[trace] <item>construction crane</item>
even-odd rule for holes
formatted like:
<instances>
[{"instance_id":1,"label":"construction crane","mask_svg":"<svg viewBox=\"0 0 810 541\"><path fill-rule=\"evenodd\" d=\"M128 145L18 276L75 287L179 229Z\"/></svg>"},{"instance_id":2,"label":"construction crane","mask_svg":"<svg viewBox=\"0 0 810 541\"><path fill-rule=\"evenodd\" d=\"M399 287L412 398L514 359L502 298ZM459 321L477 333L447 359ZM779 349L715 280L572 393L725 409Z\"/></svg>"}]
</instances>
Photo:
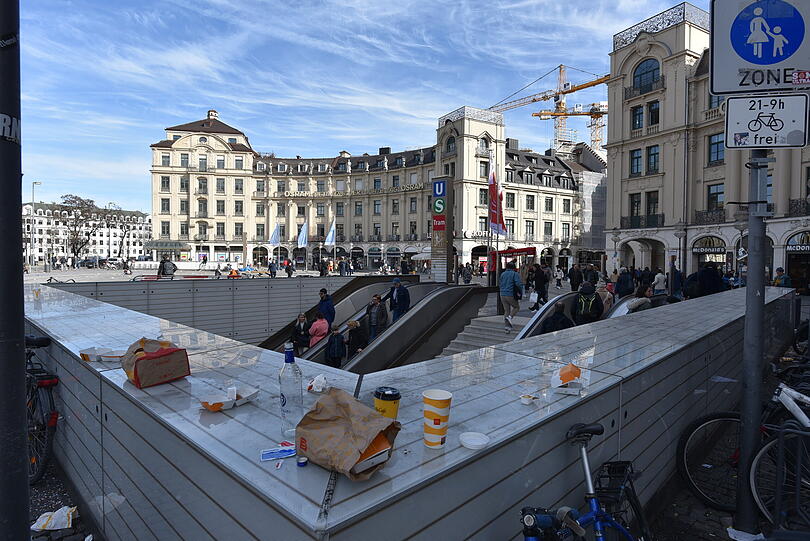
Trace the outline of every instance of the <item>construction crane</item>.
<instances>
[{"instance_id":1,"label":"construction crane","mask_svg":"<svg viewBox=\"0 0 810 541\"><path fill-rule=\"evenodd\" d=\"M600 153L603 139L604 122L604 118L608 113L608 105L606 101L589 104L585 106L579 104L564 111L541 111L532 113L532 116L537 117L544 120L565 118L571 116L588 116L591 120L587 126L590 128L590 147Z\"/></svg>"},{"instance_id":2,"label":"construction crane","mask_svg":"<svg viewBox=\"0 0 810 541\"><path fill-rule=\"evenodd\" d=\"M555 100L554 115L545 115L554 120L554 147L558 150L563 150L573 144L573 135L567 128L567 117L572 116L567 109L565 95L606 83L610 78L609 74L584 83L573 85L566 80L566 67L561 64L556 68L558 72L558 83L556 89L534 94L492 106L489 110L502 112L541 101ZM594 129L594 117L591 116L592 120L590 125L592 136L591 146L599 151L602 139L601 128L596 143L593 139ZM603 125L602 117L605 113L600 115L598 126Z\"/></svg>"}]
</instances>

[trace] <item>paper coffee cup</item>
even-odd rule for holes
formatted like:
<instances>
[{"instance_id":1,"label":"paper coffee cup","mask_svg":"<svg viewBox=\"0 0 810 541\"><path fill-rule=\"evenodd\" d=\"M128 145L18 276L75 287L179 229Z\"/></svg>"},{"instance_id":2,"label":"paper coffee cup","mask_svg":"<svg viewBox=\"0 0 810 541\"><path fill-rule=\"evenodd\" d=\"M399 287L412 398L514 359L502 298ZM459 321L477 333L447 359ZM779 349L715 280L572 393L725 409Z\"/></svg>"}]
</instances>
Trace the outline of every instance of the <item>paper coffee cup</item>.
<instances>
[{"instance_id":1,"label":"paper coffee cup","mask_svg":"<svg viewBox=\"0 0 810 541\"><path fill-rule=\"evenodd\" d=\"M385 417L393 419L397 418L399 404L401 396L399 391L395 388L391 387L378 387L374 393L374 406L375 410Z\"/></svg>"},{"instance_id":2,"label":"paper coffee cup","mask_svg":"<svg viewBox=\"0 0 810 541\"><path fill-rule=\"evenodd\" d=\"M445 445L449 416L450 405L452 397L452 393L444 390L436 389L429 389L422 393L423 398L424 422L424 435L423 440L425 445L430 448L436 449L441 448Z\"/></svg>"}]
</instances>

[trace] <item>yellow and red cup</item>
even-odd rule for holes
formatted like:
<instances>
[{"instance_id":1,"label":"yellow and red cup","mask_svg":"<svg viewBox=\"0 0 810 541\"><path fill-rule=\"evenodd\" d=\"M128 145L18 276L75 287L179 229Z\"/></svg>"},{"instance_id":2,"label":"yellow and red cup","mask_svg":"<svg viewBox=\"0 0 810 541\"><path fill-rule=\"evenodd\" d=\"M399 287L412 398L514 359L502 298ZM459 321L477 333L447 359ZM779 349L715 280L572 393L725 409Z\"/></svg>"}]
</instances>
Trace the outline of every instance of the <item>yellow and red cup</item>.
<instances>
[{"instance_id":1,"label":"yellow and red cup","mask_svg":"<svg viewBox=\"0 0 810 541\"><path fill-rule=\"evenodd\" d=\"M424 432L423 442L426 446L433 449L439 449L445 446L452 392L438 389L429 389L422 393L423 398Z\"/></svg>"}]
</instances>

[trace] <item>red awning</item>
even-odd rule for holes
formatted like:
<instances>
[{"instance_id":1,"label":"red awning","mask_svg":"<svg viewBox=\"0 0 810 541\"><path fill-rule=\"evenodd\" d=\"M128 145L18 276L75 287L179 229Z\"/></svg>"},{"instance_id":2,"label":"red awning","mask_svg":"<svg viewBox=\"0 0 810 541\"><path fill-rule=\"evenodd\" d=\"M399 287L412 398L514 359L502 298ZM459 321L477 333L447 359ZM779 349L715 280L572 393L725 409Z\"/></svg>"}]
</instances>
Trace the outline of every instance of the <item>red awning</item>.
<instances>
[{"instance_id":1,"label":"red awning","mask_svg":"<svg viewBox=\"0 0 810 541\"><path fill-rule=\"evenodd\" d=\"M529 255L536 255L536 248L532 247L527 248L511 249L497 251L493 251L489 252L491 257L493 257L497 254L499 256Z\"/></svg>"}]
</instances>

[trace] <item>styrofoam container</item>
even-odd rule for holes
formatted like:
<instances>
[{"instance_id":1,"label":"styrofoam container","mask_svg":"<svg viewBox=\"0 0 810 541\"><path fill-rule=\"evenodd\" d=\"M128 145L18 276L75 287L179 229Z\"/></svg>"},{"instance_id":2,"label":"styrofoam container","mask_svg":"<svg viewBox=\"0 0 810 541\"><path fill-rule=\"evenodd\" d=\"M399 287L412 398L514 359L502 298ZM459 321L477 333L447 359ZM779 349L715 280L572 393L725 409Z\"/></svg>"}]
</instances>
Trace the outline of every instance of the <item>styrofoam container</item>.
<instances>
[{"instance_id":1,"label":"styrofoam container","mask_svg":"<svg viewBox=\"0 0 810 541\"><path fill-rule=\"evenodd\" d=\"M484 448L489 444L490 438L484 434L475 432L465 432L460 435L460 442L464 447L475 450Z\"/></svg>"}]
</instances>

